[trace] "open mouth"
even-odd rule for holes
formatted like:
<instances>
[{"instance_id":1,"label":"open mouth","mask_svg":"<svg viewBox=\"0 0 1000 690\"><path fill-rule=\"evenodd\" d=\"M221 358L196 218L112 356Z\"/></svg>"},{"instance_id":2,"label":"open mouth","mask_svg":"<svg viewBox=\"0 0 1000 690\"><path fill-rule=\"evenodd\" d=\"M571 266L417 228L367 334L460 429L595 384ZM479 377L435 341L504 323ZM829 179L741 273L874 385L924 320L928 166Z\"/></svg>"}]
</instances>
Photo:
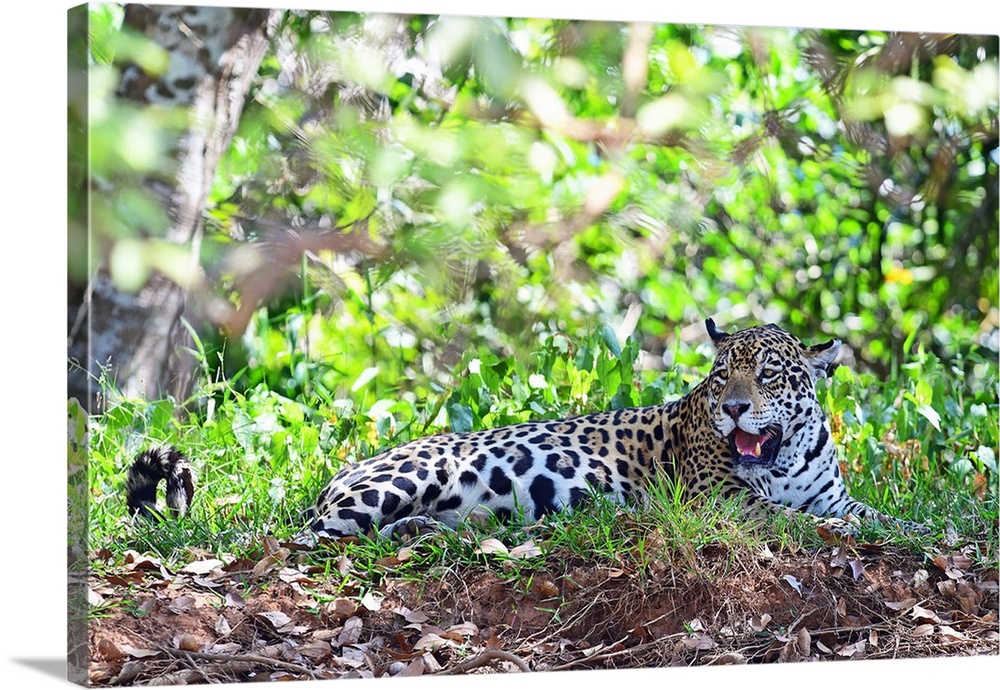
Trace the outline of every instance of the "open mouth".
<instances>
[{"instance_id":1,"label":"open mouth","mask_svg":"<svg viewBox=\"0 0 1000 690\"><path fill-rule=\"evenodd\" d=\"M782 438L781 430L776 427L767 427L762 435L755 435L738 428L729 436L729 443L736 463L741 464L767 466L775 461Z\"/></svg>"}]
</instances>

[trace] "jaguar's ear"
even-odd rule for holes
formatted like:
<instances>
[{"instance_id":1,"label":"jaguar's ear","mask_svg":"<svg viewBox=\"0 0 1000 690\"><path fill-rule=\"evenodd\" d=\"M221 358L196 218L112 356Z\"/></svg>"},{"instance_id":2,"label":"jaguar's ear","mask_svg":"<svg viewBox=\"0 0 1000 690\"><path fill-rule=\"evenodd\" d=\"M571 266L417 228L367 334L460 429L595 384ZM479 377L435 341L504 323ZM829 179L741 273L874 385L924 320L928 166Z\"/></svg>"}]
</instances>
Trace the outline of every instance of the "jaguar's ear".
<instances>
[{"instance_id":1,"label":"jaguar's ear","mask_svg":"<svg viewBox=\"0 0 1000 690\"><path fill-rule=\"evenodd\" d=\"M706 318L705 325L708 333L716 345L720 343L730 335L718 329L713 319L711 318Z\"/></svg>"},{"instance_id":2,"label":"jaguar's ear","mask_svg":"<svg viewBox=\"0 0 1000 690\"><path fill-rule=\"evenodd\" d=\"M835 339L828 342L806 347L804 347L804 352L813 372L813 378L816 380L832 375L834 369L838 366L835 362L841 346L841 340Z\"/></svg>"}]
</instances>

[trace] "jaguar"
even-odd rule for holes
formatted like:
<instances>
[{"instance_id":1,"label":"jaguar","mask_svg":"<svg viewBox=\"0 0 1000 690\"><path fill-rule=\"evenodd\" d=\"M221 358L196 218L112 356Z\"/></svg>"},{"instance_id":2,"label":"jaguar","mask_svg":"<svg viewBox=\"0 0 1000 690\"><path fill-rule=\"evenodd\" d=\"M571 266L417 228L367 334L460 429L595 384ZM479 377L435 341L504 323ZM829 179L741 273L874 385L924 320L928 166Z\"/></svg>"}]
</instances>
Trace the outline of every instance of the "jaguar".
<instances>
[{"instance_id":1,"label":"jaguar","mask_svg":"<svg viewBox=\"0 0 1000 690\"><path fill-rule=\"evenodd\" d=\"M690 497L717 491L723 496L741 495L748 511L755 514L792 509L820 518L894 521L874 508L850 497L841 475L830 427L816 396L816 382L832 372L841 344L837 339L809 346L773 323L726 334L709 317L704 324L717 352L708 376L680 399L660 405L619 409L554 420L539 420L465 433L446 433L416 439L342 468L327 484L305 516L310 537L342 538L377 531L384 535L420 528L454 528L471 514L489 512L501 521L516 517L537 519L549 513L576 508L598 491L620 502L647 499L649 484L662 475L678 483ZM131 511L150 514L159 478L167 480L167 506L179 513L190 503L190 467L185 456L171 447L142 452L130 468L127 489Z\"/></svg>"}]
</instances>

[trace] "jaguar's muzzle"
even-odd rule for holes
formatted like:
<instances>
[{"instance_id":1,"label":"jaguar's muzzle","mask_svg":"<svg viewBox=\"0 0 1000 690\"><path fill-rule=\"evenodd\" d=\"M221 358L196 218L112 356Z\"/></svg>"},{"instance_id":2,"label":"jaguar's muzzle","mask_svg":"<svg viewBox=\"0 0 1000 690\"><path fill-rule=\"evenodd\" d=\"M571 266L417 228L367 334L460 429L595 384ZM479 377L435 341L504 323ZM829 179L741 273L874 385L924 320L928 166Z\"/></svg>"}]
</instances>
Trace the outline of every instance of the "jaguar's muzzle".
<instances>
[{"instance_id":1,"label":"jaguar's muzzle","mask_svg":"<svg viewBox=\"0 0 1000 690\"><path fill-rule=\"evenodd\" d=\"M734 462L738 464L753 465L765 467L772 465L775 461L782 441L782 433L780 427L772 426L764 429L763 433L758 435L747 432L737 427L728 439L733 456Z\"/></svg>"}]
</instances>

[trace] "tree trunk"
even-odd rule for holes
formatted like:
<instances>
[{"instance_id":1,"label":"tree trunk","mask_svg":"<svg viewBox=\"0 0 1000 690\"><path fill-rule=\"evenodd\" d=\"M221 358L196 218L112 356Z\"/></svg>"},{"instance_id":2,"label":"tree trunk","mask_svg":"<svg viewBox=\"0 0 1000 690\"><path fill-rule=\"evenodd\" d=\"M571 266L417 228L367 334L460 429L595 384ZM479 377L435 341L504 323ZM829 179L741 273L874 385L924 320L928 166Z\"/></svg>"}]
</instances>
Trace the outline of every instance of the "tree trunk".
<instances>
[{"instance_id":1,"label":"tree trunk","mask_svg":"<svg viewBox=\"0 0 1000 690\"><path fill-rule=\"evenodd\" d=\"M118 97L148 107L179 106L188 110L188 126L174 143L177 173L174 179L148 180L145 188L169 208L171 224L165 239L189 249L191 262L197 266L202 228L202 216L221 155L226 150L237 127L247 93L268 45L268 28L277 16L277 11L215 7L127 5L123 26L157 43L169 56L169 65L163 73L152 76L133 63L122 68ZM154 399L169 395L182 403L189 395L197 363L189 350L191 340L182 323L182 316L196 324L185 289L160 273L155 272L135 295L123 291L113 282L106 251L98 255L88 290L70 284L70 357L80 365L70 372L69 395L77 398L93 413L104 405L93 385L101 371L123 395ZM109 238L95 236L93 228L90 242L107 247ZM74 306L74 296L84 302ZM89 318L89 328L79 326ZM142 229L131 229L140 237Z\"/></svg>"}]
</instances>

